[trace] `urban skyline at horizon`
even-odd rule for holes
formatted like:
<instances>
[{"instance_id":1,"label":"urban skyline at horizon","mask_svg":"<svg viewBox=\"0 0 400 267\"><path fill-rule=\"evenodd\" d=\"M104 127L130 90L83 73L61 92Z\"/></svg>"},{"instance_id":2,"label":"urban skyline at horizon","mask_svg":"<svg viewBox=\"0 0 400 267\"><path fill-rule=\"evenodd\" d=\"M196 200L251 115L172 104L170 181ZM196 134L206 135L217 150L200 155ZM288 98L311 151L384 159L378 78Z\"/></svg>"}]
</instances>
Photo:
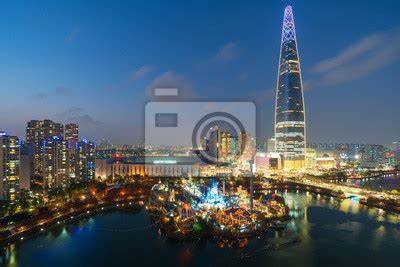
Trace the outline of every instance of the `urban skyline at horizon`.
<instances>
[{"instance_id":1,"label":"urban skyline at horizon","mask_svg":"<svg viewBox=\"0 0 400 267\"><path fill-rule=\"evenodd\" d=\"M18 92L14 90L6 91L5 96L11 99L19 99L22 111L11 121L5 115L16 105L11 101L2 105L1 120L3 122L0 129L12 135L24 136L26 122L32 119L49 119L63 123L74 122L79 124L83 135L92 140L106 139L117 144L134 144L143 143L143 114L144 104L150 100L149 90L155 87L168 85L178 87L183 91L182 100L246 100L241 92L250 86L255 87L254 82L271 84L269 89L247 90L255 94L249 99L254 101L257 107L257 140L261 141L273 135L273 122L276 66L278 61L280 33L268 36L269 42L262 43L276 48L268 50L270 67L262 67L262 74L252 74L244 69L249 68L248 63L241 68L237 66L249 53L250 43L256 40L228 42L225 46L216 47L205 67L197 63L190 75L171 69L179 69L166 66L162 68L154 64L138 66L130 71L126 88L119 90L110 88L93 92L89 97L86 92L79 93L75 86L57 86L54 79L46 79L45 75L36 77L40 81L54 84L54 89L43 90L29 89L33 86L24 84L19 98L12 96ZM396 27L381 26L381 31L375 30L353 42L350 36L344 35L350 45L327 43L334 47L332 51L324 49L323 57L319 54L320 62L309 64L317 57L309 51L310 32L320 33L321 29L306 29L312 27L307 20L307 15L314 7L309 4L294 3L294 11L297 21L300 38L298 42L303 64L303 73L308 126L307 143L359 143L388 144L399 139L400 128L393 122L399 108L395 103L397 91L392 89L396 84L396 76L390 74L398 64L397 52L399 48L393 45L400 36ZM63 44L80 53L81 42L87 41L80 25L78 30L70 32ZM270 5L275 13L273 22L260 25L254 24L254 29L265 28L266 34L282 22L282 4L274 3ZM357 77L346 77L344 71L339 73L342 66L347 70L363 66L355 63L364 52L367 56L366 63L376 63L377 67L356 70ZM208 86L202 87L197 79L187 78L197 72L197 76L205 72L205 68L214 69ZM348 87L355 88L367 88L373 97L366 95L365 104L360 101L361 89L343 92ZM394 80L378 90L372 89L381 79ZM23 106L27 96L36 108L32 111ZM199 92L200 87L208 96L210 91L215 92L213 99L205 98ZM228 97L222 88L221 82L233 89ZM92 15L104 12L105 3L96 8ZM226 81L235 74L239 77L233 86ZM368 116L369 124L355 118L362 115ZM70 83L83 82L82 77L75 76ZM3 87L8 83L16 85L16 81L11 81L5 77ZM375 103L380 103L382 107L374 111L371 107ZM233 31L231 35L243 36L243 31ZM228 11L234 11L241 6L235 3ZM324 89L336 88L338 96ZM318 80L312 78L319 72L323 77ZM96 101L83 104L85 97ZM247 14L254 14L254 7L246 10ZM381 51L373 52L375 48L389 51L387 53ZM110 99L111 105L104 101L105 96ZM343 104L339 109L333 100ZM119 4L116 8L120 12L123 4ZM224 73L219 78L214 76L219 72ZM248 21L246 30L252 31ZM268 80L259 79L268 74ZM126 102L128 97L133 97L131 102ZM379 11L371 15L379 17ZM371 28L367 25L359 31ZM263 14L256 12L258 19ZM32 55L26 58L34 61ZM352 4L348 6L349 11L353 8ZM384 94L385 90L394 95ZM208 44L208 52L213 50ZM131 118L124 115L132 113ZM68 62L72 68L74 62ZM77 12L76 18L81 18ZM85 83L91 83L87 78ZM346 132L341 130L346 126ZM16 47L14 55L18 52ZM378 91L383 92L377 96ZM72 70L65 68L67 72Z\"/></svg>"},{"instance_id":2,"label":"urban skyline at horizon","mask_svg":"<svg viewBox=\"0 0 400 267\"><path fill-rule=\"evenodd\" d=\"M0 85L3 89L0 113L0 266L11 266L231 266L341 266L373 266L377 261L388 267L398 261L396 252L400 246L400 126L397 122L400 111L397 69L400 65L400 21L396 15L400 2L389 0L384 4L353 1L310 1L300 3L293 0L257 1L212 1L153 0L139 1L81 0L30 2L8 2L0 11L0 58Z\"/></svg>"}]
</instances>

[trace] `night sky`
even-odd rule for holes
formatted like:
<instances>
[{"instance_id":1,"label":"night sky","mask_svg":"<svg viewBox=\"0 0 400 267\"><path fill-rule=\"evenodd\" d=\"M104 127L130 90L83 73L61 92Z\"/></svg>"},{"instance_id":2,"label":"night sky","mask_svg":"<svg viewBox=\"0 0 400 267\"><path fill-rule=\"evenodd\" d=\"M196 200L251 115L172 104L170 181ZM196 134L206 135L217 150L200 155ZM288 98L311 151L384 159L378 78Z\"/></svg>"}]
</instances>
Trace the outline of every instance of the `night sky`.
<instances>
[{"instance_id":1,"label":"night sky","mask_svg":"<svg viewBox=\"0 0 400 267\"><path fill-rule=\"evenodd\" d=\"M389 143L400 139L400 73L400 2L395 0L376 1L338 0L281 1L277 0L249 1L242 0L184 1L94 1L0 1L0 129L25 139L25 128L27 120L49 118L63 123L72 121L80 124L81 136L94 140L105 138L118 144L141 142L143 137L144 104L152 100L149 92L156 86L175 86L184 91L181 99L193 101L253 101L257 104L258 140L273 135L275 91L284 6L290 3L293 7L304 82L308 142L367 143Z\"/></svg>"}]
</instances>

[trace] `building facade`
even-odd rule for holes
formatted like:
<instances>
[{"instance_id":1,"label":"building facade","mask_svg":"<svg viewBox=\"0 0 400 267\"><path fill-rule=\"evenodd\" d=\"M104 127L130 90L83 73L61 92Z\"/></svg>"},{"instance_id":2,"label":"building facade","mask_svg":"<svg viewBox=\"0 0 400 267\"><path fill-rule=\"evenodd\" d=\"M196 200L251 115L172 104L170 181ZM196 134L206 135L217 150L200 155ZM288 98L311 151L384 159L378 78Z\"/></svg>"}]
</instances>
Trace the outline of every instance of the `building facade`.
<instances>
[{"instance_id":1,"label":"building facade","mask_svg":"<svg viewBox=\"0 0 400 267\"><path fill-rule=\"evenodd\" d=\"M21 142L20 147L20 189L29 190L31 185L31 178L33 178L34 172L34 154L33 147L23 142Z\"/></svg>"},{"instance_id":2,"label":"building facade","mask_svg":"<svg viewBox=\"0 0 400 267\"><path fill-rule=\"evenodd\" d=\"M19 178L20 156L20 141L18 137L14 136L10 136L4 133L5 132L0 132L0 199L8 201L13 202L18 198L19 188Z\"/></svg>"},{"instance_id":3,"label":"building facade","mask_svg":"<svg viewBox=\"0 0 400 267\"><path fill-rule=\"evenodd\" d=\"M52 140L53 136L62 137L64 136L64 128L62 124L54 122L50 120L32 120L27 123L26 132L26 143L32 146L34 150L34 158L35 174L41 176L43 173L43 145L45 141Z\"/></svg>"},{"instance_id":4,"label":"building facade","mask_svg":"<svg viewBox=\"0 0 400 267\"><path fill-rule=\"evenodd\" d=\"M95 143L83 139L76 143L75 148L75 157L76 171L75 180L79 182L84 181L89 181L95 179L95 165L96 151L96 147Z\"/></svg>"},{"instance_id":5,"label":"building facade","mask_svg":"<svg viewBox=\"0 0 400 267\"><path fill-rule=\"evenodd\" d=\"M284 16L278 74L276 94L275 125L276 151L283 156L284 164L284 169L301 169L305 167L306 130L306 126L304 106L303 86L302 81L299 55L297 45L295 27L293 14L291 5L285 8Z\"/></svg>"},{"instance_id":6,"label":"building facade","mask_svg":"<svg viewBox=\"0 0 400 267\"><path fill-rule=\"evenodd\" d=\"M265 145L265 151L268 153L272 153L276 152L276 141L275 137L270 137L272 138L267 138Z\"/></svg>"},{"instance_id":7,"label":"building facade","mask_svg":"<svg viewBox=\"0 0 400 267\"><path fill-rule=\"evenodd\" d=\"M77 144L79 140L79 126L74 123L70 123L65 125L65 140L69 142L69 153L70 157L69 162L70 162L69 171L69 175L71 179L75 179L76 171L76 162L75 157L76 153L75 149Z\"/></svg>"},{"instance_id":8,"label":"building facade","mask_svg":"<svg viewBox=\"0 0 400 267\"><path fill-rule=\"evenodd\" d=\"M124 177L137 175L142 176L146 175L149 176L171 177L194 176L199 176L199 167L195 158L184 156L147 156L145 157L133 157L121 159L96 159L96 178L103 180L109 179L110 180L114 180L118 176Z\"/></svg>"},{"instance_id":9,"label":"building facade","mask_svg":"<svg viewBox=\"0 0 400 267\"><path fill-rule=\"evenodd\" d=\"M43 148L43 173L44 189L50 189L64 187L64 188L68 187L69 183L69 142L64 140L60 137L55 136L50 140L44 141Z\"/></svg>"}]
</instances>

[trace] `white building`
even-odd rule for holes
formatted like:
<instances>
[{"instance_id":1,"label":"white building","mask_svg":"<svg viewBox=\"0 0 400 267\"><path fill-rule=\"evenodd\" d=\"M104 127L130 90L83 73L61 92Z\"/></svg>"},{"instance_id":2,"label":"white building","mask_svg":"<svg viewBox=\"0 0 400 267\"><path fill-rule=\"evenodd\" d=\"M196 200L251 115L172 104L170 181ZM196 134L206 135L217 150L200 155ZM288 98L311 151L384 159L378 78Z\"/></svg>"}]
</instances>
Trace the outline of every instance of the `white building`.
<instances>
[{"instance_id":1,"label":"white building","mask_svg":"<svg viewBox=\"0 0 400 267\"><path fill-rule=\"evenodd\" d=\"M96 159L96 178L102 180L109 178L113 179L117 176L135 176L133 175L148 176L176 177L187 176L199 176L199 168L195 159L191 157L183 156L148 156L146 157L135 157L123 159Z\"/></svg>"}]
</instances>

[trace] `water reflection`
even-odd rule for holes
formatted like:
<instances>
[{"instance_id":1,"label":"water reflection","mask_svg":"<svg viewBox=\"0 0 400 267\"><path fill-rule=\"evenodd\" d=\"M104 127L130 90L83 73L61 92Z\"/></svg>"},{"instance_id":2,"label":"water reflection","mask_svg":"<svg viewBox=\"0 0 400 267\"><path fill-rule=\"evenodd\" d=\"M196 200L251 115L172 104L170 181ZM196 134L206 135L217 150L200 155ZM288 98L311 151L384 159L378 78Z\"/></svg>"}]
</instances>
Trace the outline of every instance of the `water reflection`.
<instances>
[{"instance_id":1,"label":"water reflection","mask_svg":"<svg viewBox=\"0 0 400 267\"><path fill-rule=\"evenodd\" d=\"M2 265L9 266L89 266L116 266L139 265L143 266L187 264L198 266L240 266L244 265L263 266L327 266L338 265L349 266L352 259L357 258L357 265L372 266L378 261L384 266L392 265L400 245L400 227L397 215L361 205L356 201L348 199L342 200L312 194L280 191L290 209L291 218L284 231L275 231L271 229L267 234L234 242L224 242L202 239L191 242L178 242L166 239L157 228L142 228L153 223L144 210L136 214L120 211L102 214L67 225L62 225L42 234L29 238L25 241L13 244L3 250L1 257ZM296 236L300 237L301 242L282 249L264 251L244 260L239 258L241 254L259 250L267 244L279 240ZM99 230L99 229L144 229L139 231L120 232ZM119 255L112 258L108 255Z\"/></svg>"},{"instance_id":2,"label":"water reflection","mask_svg":"<svg viewBox=\"0 0 400 267\"><path fill-rule=\"evenodd\" d=\"M375 178L357 179L347 179L346 184L362 188L363 187L370 189L379 191L386 190L394 190L392 189L400 190L400 175L392 174L390 175L385 175Z\"/></svg>"}]
</instances>

